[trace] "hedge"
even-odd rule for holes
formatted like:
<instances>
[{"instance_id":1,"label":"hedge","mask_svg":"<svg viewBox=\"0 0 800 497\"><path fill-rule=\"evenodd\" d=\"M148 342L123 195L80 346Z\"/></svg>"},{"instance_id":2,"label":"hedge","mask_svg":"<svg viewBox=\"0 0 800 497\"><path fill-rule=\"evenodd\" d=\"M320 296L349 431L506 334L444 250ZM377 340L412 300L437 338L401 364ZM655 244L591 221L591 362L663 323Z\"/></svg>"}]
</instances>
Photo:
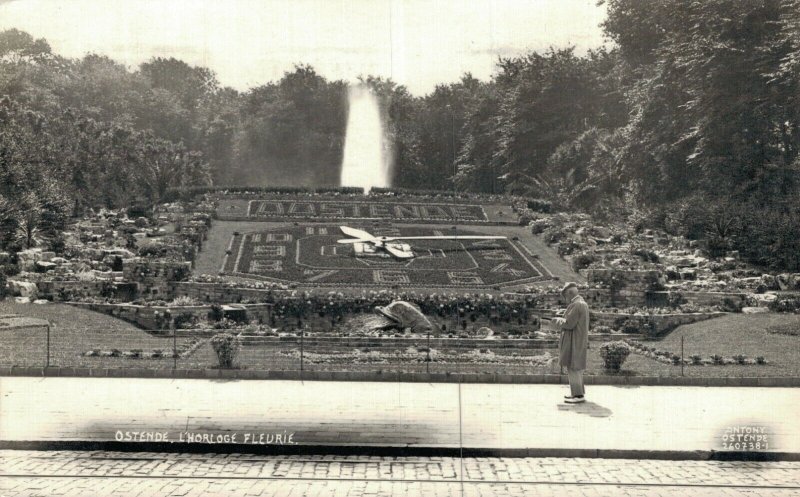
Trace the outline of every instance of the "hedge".
<instances>
[{"instance_id":1,"label":"hedge","mask_svg":"<svg viewBox=\"0 0 800 497\"><path fill-rule=\"evenodd\" d=\"M359 187L320 187L316 188L310 187L280 186L197 186L195 187L168 189L162 201L166 202L170 202L178 200L190 200L197 196L202 194L222 192L235 193L264 193L287 194L318 194L331 193L351 195L364 195L364 189Z\"/></svg>"}]
</instances>

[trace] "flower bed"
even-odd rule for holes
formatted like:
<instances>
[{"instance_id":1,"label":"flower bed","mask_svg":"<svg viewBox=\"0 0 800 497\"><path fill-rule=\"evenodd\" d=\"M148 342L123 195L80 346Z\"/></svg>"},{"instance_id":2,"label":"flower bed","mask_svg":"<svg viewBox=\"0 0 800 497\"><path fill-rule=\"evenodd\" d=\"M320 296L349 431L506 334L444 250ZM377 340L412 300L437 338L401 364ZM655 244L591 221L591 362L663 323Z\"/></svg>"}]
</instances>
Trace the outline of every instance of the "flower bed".
<instances>
[{"instance_id":1,"label":"flower bed","mask_svg":"<svg viewBox=\"0 0 800 497\"><path fill-rule=\"evenodd\" d=\"M452 240L442 239L418 240L414 248L419 256L413 262L393 260L378 253L374 255L359 255L351 245L341 245L336 243L342 236L335 226L297 226L265 229L243 233L234 232L221 272L234 276L308 286L341 287L366 286L377 287L496 288L548 280L552 277L536 258L527 253L519 241L512 238L492 240ZM450 234L451 231L402 226L387 228L369 228L375 235L394 236L424 236ZM472 231L458 230L456 235L482 235Z\"/></svg>"},{"instance_id":2,"label":"flower bed","mask_svg":"<svg viewBox=\"0 0 800 497\"><path fill-rule=\"evenodd\" d=\"M130 349L126 350L114 349L94 349L87 351L82 354L85 357L116 357L130 359L152 359L175 358L185 358L189 357L199 348L207 342L207 339L193 338L179 342L176 351L160 349L154 349L149 351L140 349Z\"/></svg>"},{"instance_id":3,"label":"flower bed","mask_svg":"<svg viewBox=\"0 0 800 497\"><path fill-rule=\"evenodd\" d=\"M769 306L771 311L784 313L800 313L800 295L779 295Z\"/></svg>"},{"instance_id":4,"label":"flower bed","mask_svg":"<svg viewBox=\"0 0 800 497\"><path fill-rule=\"evenodd\" d=\"M665 364L680 365L702 366L741 365L766 365L768 363L765 357L761 356L754 358L750 358L743 354L739 354L729 357L725 357L718 354L714 354L705 357L697 354L682 359L680 355L672 352L661 350L654 346L648 346L639 342L625 340L632 352Z\"/></svg>"},{"instance_id":5,"label":"flower bed","mask_svg":"<svg viewBox=\"0 0 800 497\"><path fill-rule=\"evenodd\" d=\"M365 349L355 349L320 353L304 351L303 356L304 360L312 364L352 364L420 363L431 362L444 364L459 363L484 364L501 364L539 366L549 366L556 358L548 352L535 355L525 355L513 353L505 354L498 354L488 349L474 349L467 352L433 349L428 354L428 349L424 347L409 347L403 350L388 351ZM281 350L280 354L299 361L300 355L300 349Z\"/></svg>"}]
</instances>

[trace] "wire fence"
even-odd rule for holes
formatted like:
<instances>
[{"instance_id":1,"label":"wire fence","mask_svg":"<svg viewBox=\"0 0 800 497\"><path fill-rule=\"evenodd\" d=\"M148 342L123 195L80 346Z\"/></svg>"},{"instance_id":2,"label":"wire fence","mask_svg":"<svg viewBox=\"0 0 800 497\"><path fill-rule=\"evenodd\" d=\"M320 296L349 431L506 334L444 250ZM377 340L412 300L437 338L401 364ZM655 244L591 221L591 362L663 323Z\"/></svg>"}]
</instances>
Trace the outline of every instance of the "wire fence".
<instances>
[{"instance_id":1,"label":"wire fence","mask_svg":"<svg viewBox=\"0 0 800 497\"><path fill-rule=\"evenodd\" d=\"M346 337L300 330L278 336L235 334L236 350L233 368L262 371L343 371L465 373L499 372L506 373L559 373L555 340L452 338L439 334L376 336ZM6 331L6 340L0 342L0 367L127 369L217 369L221 367L219 357L211 342L216 330L139 330L135 333L125 330L64 330L49 325Z\"/></svg>"},{"instance_id":2,"label":"wire fence","mask_svg":"<svg viewBox=\"0 0 800 497\"><path fill-rule=\"evenodd\" d=\"M212 337L224 330L133 330L127 329L105 330L76 328L62 329L56 326L31 326L2 331L4 340L0 341L0 367L112 369L147 370L182 370L233 369L253 371L342 371L363 372L541 374L563 374L558 359L557 339L499 339L452 337L447 334L430 332L426 334L387 333L382 336L344 336L329 332L316 332L303 329L277 335L251 334L229 331L235 344L232 364L224 365L213 345ZM685 376L687 369L693 368L692 356L684 356L686 348L682 338L672 363L645 373L660 376ZM601 343L593 340L590 344L589 373L607 373L597 352ZM631 358L652 362L631 351Z\"/></svg>"}]
</instances>

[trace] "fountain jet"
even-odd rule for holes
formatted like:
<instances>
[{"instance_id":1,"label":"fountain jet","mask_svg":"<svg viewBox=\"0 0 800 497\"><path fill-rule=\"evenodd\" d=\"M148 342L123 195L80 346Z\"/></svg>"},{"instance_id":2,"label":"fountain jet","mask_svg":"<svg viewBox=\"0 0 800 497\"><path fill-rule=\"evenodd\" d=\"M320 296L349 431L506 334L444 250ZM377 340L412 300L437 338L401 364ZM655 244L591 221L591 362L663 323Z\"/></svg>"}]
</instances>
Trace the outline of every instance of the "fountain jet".
<instances>
[{"instance_id":1,"label":"fountain jet","mask_svg":"<svg viewBox=\"0 0 800 497\"><path fill-rule=\"evenodd\" d=\"M385 136L385 127L381 114L378 99L365 85L358 85L349 87L348 97L349 101L349 109L340 185L345 186L363 187L367 192L371 187L390 187L391 154L387 152L388 146Z\"/></svg>"}]
</instances>

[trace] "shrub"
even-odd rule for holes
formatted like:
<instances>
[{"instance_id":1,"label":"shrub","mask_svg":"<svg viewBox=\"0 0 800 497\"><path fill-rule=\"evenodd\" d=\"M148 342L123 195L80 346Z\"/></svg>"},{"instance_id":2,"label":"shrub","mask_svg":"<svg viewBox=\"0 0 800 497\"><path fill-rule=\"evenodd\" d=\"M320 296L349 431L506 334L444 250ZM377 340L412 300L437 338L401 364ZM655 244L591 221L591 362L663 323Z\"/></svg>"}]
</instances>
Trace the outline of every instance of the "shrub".
<instances>
[{"instance_id":1,"label":"shrub","mask_svg":"<svg viewBox=\"0 0 800 497\"><path fill-rule=\"evenodd\" d=\"M612 342L607 342L600 346L600 354L603 360L605 369L613 371L619 371L622 365L625 361L630 353L630 347L625 342L619 341Z\"/></svg>"},{"instance_id":2,"label":"shrub","mask_svg":"<svg viewBox=\"0 0 800 497\"><path fill-rule=\"evenodd\" d=\"M224 316L224 312L222 306L219 304L213 304L209 312L208 317L210 321L218 322L222 320Z\"/></svg>"},{"instance_id":3,"label":"shrub","mask_svg":"<svg viewBox=\"0 0 800 497\"><path fill-rule=\"evenodd\" d=\"M529 209L537 212L548 213L552 210L552 205L550 201L539 199L528 199L527 203L528 210Z\"/></svg>"},{"instance_id":4,"label":"shrub","mask_svg":"<svg viewBox=\"0 0 800 497\"><path fill-rule=\"evenodd\" d=\"M535 235L543 233L546 229L550 227L550 223L545 219L536 219L538 220L533 220L530 224L531 233Z\"/></svg>"},{"instance_id":5,"label":"shrub","mask_svg":"<svg viewBox=\"0 0 800 497\"><path fill-rule=\"evenodd\" d=\"M675 292L671 291L668 295L668 301L667 303L668 307L675 309L687 304L688 302L684 296L679 292Z\"/></svg>"},{"instance_id":6,"label":"shrub","mask_svg":"<svg viewBox=\"0 0 800 497\"><path fill-rule=\"evenodd\" d=\"M329 193L357 195L363 195L365 190L361 187L346 187L342 186L340 187L319 187L315 188L315 193L320 194L325 193Z\"/></svg>"},{"instance_id":7,"label":"shrub","mask_svg":"<svg viewBox=\"0 0 800 497\"><path fill-rule=\"evenodd\" d=\"M217 356L218 361L220 368L233 368L240 349L240 342L237 336L227 333L220 333L212 337L210 341L212 347Z\"/></svg>"},{"instance_id":8,"label":"shrub","mask_svg":"<svg viewBox=\"0 0 800 497\"><path fill-rule=\"evenodd\" d=\"M682 313L700 313L709 311L710 309L701 306L695 303L690 302L680 305L677 309Z\"/></svg>"},{"instance_id":9,"label":"shrub","mask_svg":"<svg viewBox=\"0 0 800 497\"><path fill-rule=\"evenodd\" d=\"M632 315L628 316L623 316L614 320L614 327L626 334L635 334L654 335L656 331L655 321L649 316Z\"/></svg>"},{"instance_id":10,"label":"shrub","mask_svg":"<svg viewBox=\"0 0 800 497\"><path fill-rule=\"evenodd\" d=\"M543 234L545 241L549 244L553 244L558 243L567 238L567 233L563 230L559 228L555 227L550 227L544 230Z\"/></svg>"},{"instance_id":11,"label":"shrub","mask_svg":"<svg viewBox=\"0 0 800 497\"><path fill-rule=\"evenodd\" d=\"M764 356L758 356L756 359L756 364L763 365L767 364L767 361Z\"/></svg>"},{"instance_id":12,"label":"shrub","mask_svg":"<svg viewBox=\"0 0 800 497\"><path fill-rule=\"evenodd\" d=\"M711 356L712 362L716 365L723 365L724 363L724 357L721 356L717 354L715 354Z\"/></svg>"},{"instance_id":13,"label":"shrub","mask_svg":"<svg viewBox=\"0 0 800 497\"><path fill-rule=\"evenodd\" d=\"M571 255L582 247L575 241L570 239L559 243L557 250L558 254L562 256L567 255Z\"/></svg>"},{"instance_id":14,"label":"shrub","mask_svg":"<svg viewBox=\"0 0 800 497\"><path fill-rule=\"evenodd\" d=\"M643 248L636 248L632 250L632 254L641 258L644 262L659 263L659 257L654 251Z\"/></svg>"},{"instance_id":15,"label":"shrub","mask_svg":"<svg viewBox=\"0 0 800 497\"><path fill-rule=\"evenodd\" d=\"M708 200L700 195L693 195L675 203L665 211L665 215L664 222L666 231L671 234L685 237L694 240L702 239L706 235L710 208Z\"/></svg>"},{"instance_id":16,"label":"shrub","mask_svg":"<svg viewBox=\"0 0 800 497\"><path fill-rule=\"evenodd\" d=\"M168 251L167 247L157 243L153 243L139 248L138 255L142 257L154 257L156 258L165 257Z\"/></svg>"},{"instance_id":17,"label":"shrub","mask_svg":"<svg viewBox=\"0 0 800 497\"><path fill-rule=\"evenodd\" d=\"M791 297L787 296L785 297L780 297L774 301L769 304L769 309L774 312L793 313L800 313L800 298L796 297Z\"/></svg>"},{"instance_id":18,"label":"shrub","mask_svg":"<svg viewBox=\"0 0 800 497\"><path fill-rule=\"evenodd\" d=\"M168 280L169 281L187 281L191 273L191 269L183 266L180 266L175 268Z\"/></svg>"},{"instance_id":19,"label":"shrub","mask_svg":"<svg viewBox=\"0 0 800 497\"><path fill-rule=\"evenodd\" d=\"M626 320L622 327L621 331L626 334L637 334L640 332L640 328L635 320Z\"/></svg>"},{"instance_id":20,"label":"shrub","mask_svg":"<svg viewBox=\"0 0 800 497\"><path fill-rule=\"evenodd\" d=\"M610 327L606 326L598 326L594 328L591 330L595 333L600 334L611 334L613 331Z\"/></svg>"},{"instance_id":21,"label":"shrub","mask_svg":"<svg viewBox=\"0 0 800 497\"><path fill-rule=\"evenodd\" d=\"M197 319L195 315L191 313L179 313L174 319L174 325L176 329L187 329L195 327L197 323Z\"/></svg>"},{"instance_id":22,"label":"shrub","mask_svg":"<svg viewBox=\"0 0 800 497\"><path fill-rule=\"evenodd\" d=\"M572 258L572 267L576 272L582 269L586 269L593 263L597 261L597 257L593 254L584 253L586 254L580 254Z\"/></svg>"},{"instance_id":23,"label":"shrub","mask_svg":"<svg viewBox=\"0 0 800 497\"><path fill-rule=\"evenodd\" d=\"M198 301L196 299L189 296L178 296L172 301L170 305L175 306L191 306L198 305Z\"/></svg>"},{"instance_id":24,"label":"shrub","mask_svg":"<svg viewBox=\"0 0 800 497\"><path fill-rule=\"evenodd\" d=\"M733 250L739 250L742 257L747 261L781 270L794 272L800 270L800 210L794 197L791 203L785 204L781 202L767 206L747 205L742 208L746 212L745 221L741 223L744 232L733 240ZM784 205L793 206L785 210Z\"/></svg>"},{"instance_id":25,"label":"shrub","mask_svg":"<svg viewBox=\"0 0 800 497\"><path fill-rule=\"evenodd\" d=\"M723 256L731 247L730 241L722 236L712 235L704 240L705 249L708 255L715 258Z\"/></svg>"},{"instance_id":26,"label":"shrub","mask_svg":"<svg viewBox=\"0 0 800 497\"><path fill-rule=\"evenodd\" d=\"M744 355L739 354L734 356L733 357L733 358L736 362L737 363L742 365L746 363L747 357Z\"/></svg>"},{"instance_id":27,"label":"shrub","mask_svg":"<svg viewBox=\"0 0 800 497\"><path fill-rule=\"evenodd\" d=\"M720 307L725 312L732 312L737 313L742 311L743 303L741 300L735 300L726 296L723 301Z\"/></svg>"},{"instance_id":28,"label":"shrub","mask_svg":"<svg viewBox=\"0 0 800 497\"><path fill-rule=\"evenodd\" d=\"M701 365L702 363L702 356L696 354L691 356L690 357L691 361L693 365Z\"/></svg>"}]
</instances>

